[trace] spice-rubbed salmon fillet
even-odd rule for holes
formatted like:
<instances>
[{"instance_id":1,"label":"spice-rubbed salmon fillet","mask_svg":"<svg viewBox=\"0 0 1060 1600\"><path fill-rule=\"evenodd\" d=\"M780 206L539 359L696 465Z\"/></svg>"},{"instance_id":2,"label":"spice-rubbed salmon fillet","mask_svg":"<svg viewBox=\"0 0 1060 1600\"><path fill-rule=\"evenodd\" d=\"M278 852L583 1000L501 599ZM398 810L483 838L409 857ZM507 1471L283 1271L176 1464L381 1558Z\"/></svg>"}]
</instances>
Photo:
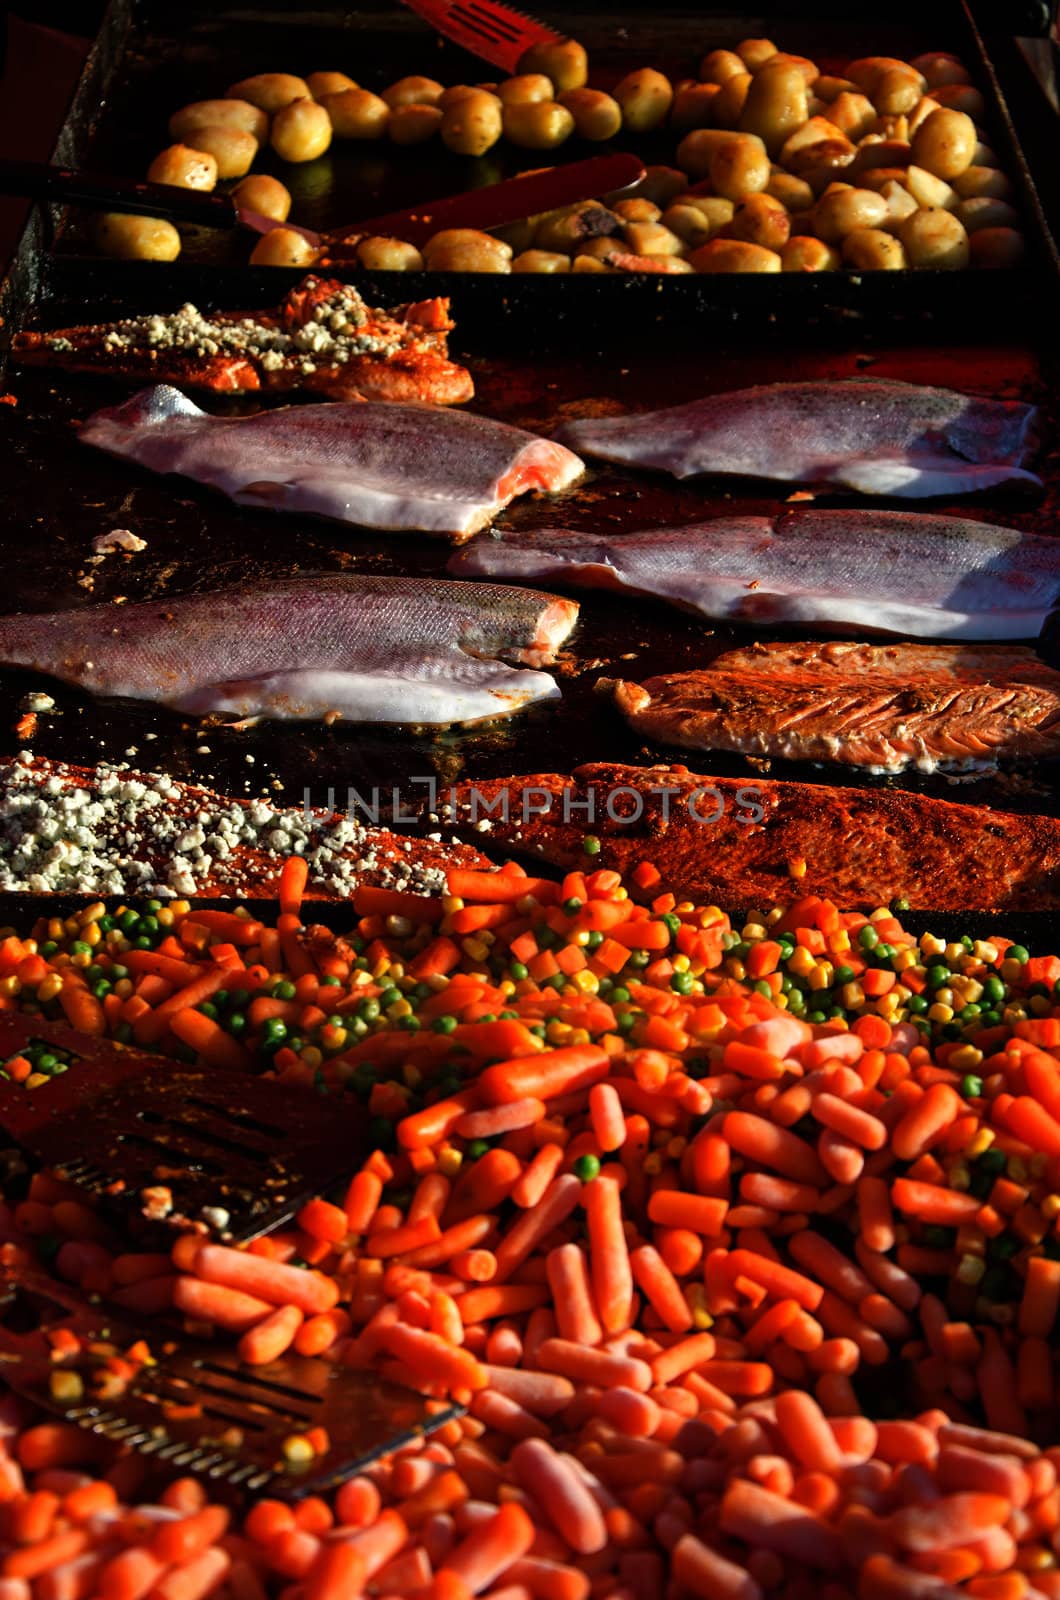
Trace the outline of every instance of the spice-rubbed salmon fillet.
<instances>
[{"instance_id":1,"label":"spice-rubbed salmon fillet","mask_svg":"<svg viewBox=\"0 0 1060 1600\"><path fill-rule=\"evenodd\" d=\"M518 846L564 868L609 867L626 874L644 860L656 864L666 888L679 895L746 909L817 893L852 908L872 908L904 896L914 910L1060 910L1060 819L1013 814L926 798L910 792L710 777L679 766L638 767L594 762L567 775L546 773L461 783L452 792L454 819L464 824L489 817L491 845ZM593 835L601 847L590 857L585 852L586 835Z\"/></svg>"},{"instance_id":2,"label":"spice-rubbed salmon fillet","mask_svg":"<svg viewBox=\"0 0 1060 1600\"><path fill-rule=\"evenodd\" d=\"M844 380L784 383L707 396L689 404L628 416L580 419L567 424L559 436L579 452L630 465L655 468L681 478L708 473L843 487L868 494L915 498L970 493L1016 478L1041 486L1038 478L1024 469L1037 444L1037 408L1023 403L966 396L949 390L869 377Z\"/></svg>"},{"instance_id":3,"label":"spice-rubbed salmon fillet","mask_svg":"<svg viewBox=\"0 0 1060 1600\"><path fill-rule=\"evenodd\" d=\"M448 299L436 298L385 311L367 305L352 285L308 276L279 306L269 311L203 313L188 303L175 313L146 315L110 323L18 334L13 347L17 359L26 363L224 392L310 390L340 400L419 401L445 405L466 402L475 392L470 372L447 358L447 334L452 328Z\"/></svg>"},{"instance_id":4,"label":"spice-rubbed salmon fillet","mask_svg":"<svg viewBox=\"0 0 1060 1600\"><path fill-rule=\"evenodd\" d=\"M1060 597L1060 540L970 519L895 510L802 510L781 516L733 516L685 525L617 533L555 527L498 532L479 539L451 559L448 569L459 577L486 576L519 582L530 580L653 596L708 619L727 618L752 623L797 622L828 630L868 629L927 637L976 640L1037 638Z\"/></svg>"},{"instance_id":5,"label":"spice-rubbed salmon fillet","mask_svg":"<svg viewBox=\"0 0 1060 1600\"><path fill-rule=\"evenodd\" d=\"M304 855L310 867L306 900L345 900L363 883L427 894L443 890L447 866L487 867L491 864L471 846L396 834L385 826L386 810L380 805L377 821L343 790L320 792L328 808L280 807L261 799L234 798L160 774L104 764L87 768L26 755L0 760L0 891L7 893L106 895L139 894L274 897L284 861L292 852ZM374 804L370 789L360 797L368 808Z\"/></svg>"},{"instance_id":6,"label":"spice-rubbed salmon fillet","mask_svg":"<svg viewBox=\"0 0 1060 1600\"><path fill-rule=\"evenodd\" d=\"M663 743L704 750L721 749L788 759L844 763L889 771L994 765L1002 757L1039 759L1060 756L1060 675L1026 648L809 642L798 644L760 644L718 656L706 670L661 675L640 684L620 681L614 685L615 701L638 733Z\"/></svg>"}]
</instances>

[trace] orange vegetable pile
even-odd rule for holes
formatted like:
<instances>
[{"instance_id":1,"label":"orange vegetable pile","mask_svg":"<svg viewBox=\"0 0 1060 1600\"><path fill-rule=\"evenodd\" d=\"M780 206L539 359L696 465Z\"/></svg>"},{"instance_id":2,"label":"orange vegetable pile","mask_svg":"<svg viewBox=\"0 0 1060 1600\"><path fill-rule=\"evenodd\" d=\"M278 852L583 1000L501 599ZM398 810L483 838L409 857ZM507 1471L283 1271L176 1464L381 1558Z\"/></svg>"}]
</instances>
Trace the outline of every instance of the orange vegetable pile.
<instances>
[{"instance_id":1,"label":"orange vegetable pile","mask_svg":"<svg viewBox=\"0 0 1060 1600\"><path fill-rule=\"evenodd\" d=\"M130 1255L73 1188L44 1173L0 1219L7 1265L48 1257L60 1277L146 1318L164 1311L234 1342L251 1365L294 1351L368 1370L469 1408L425 1443L389 1456L325 1501L258 1502L239 1523L196 1503L188 1547L160 1566L158 1512L135 1510L141 1468L62 1424L31 1425L11 1407L0 1421L0 1600L356 1599L361 1594L429 1600L718 1600L953 1600L1060 1600L1056 1329L1060 1292L1060 1015L1053 964L1000 940L918 944L886 909L869 919L816 900L750 918L740 937L720 911L660 898L638 905L612 872L571 873L561 885L520 874L453 872L445 900L359 890L356 933L345 941L301 924L299 867L290 868L276 930L245 915L175 910L141 963L114 938L112 963L143 977L95 997L66 940L2 942L0 955L33 976L8 1002L69 1013L66 987L97 1002L96 1026L215 1061L264 1057L295 1094L317 1085L352 1122L371 1116L376 1148L344 1192L311 1200L292 1225L239 1250L187 1231L168 1253ZM902 1017L869 955L884 938L905 992L1005 989L1003 1017ZM858 996L820 1022L794 1015L782 974L796 952L852 964ZM238 984L246 1026L232 1033L224 999ZM653 870L640 868L629 890L652 896ZM184 1483L168 1491L184 1508L196 1491Z\"/></svg>"}]
</instances>

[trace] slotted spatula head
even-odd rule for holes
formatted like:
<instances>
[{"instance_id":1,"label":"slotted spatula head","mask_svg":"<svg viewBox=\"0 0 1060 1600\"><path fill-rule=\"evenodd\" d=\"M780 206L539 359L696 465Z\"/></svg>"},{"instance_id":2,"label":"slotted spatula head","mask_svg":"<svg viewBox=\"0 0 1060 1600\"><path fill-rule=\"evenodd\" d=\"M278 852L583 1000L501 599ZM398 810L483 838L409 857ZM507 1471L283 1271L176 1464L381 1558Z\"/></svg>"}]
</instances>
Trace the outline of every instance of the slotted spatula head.
<instances>
[{"instance_id":1,"label":"slotted spatula head","mask_svg":"<svg viewBox=\"0 0 1060 1600\"><path fill-rule=\"evenodd\" d=\"M126 1445L168 1466L205 1478L214 1494L268 1495L288 1500L323 1491L357 1473L379 1457L429 1433L465 1412L458 1404L430 1401L416 1393L321 1358L290 1356L261 1367L247 1367L222 1347L173 1335L161 1327L146 1328L89 1302L42 1275L22 1273L0 1280L0 1376L15 1393L92 1433ZM142 1339L149 1345L154 1363L142 1365L121 1391L105 1371L110 1353L122 1355ZM316 1427L325 1429L329 1448L306 1461L288 1459L289 1444ZM76 1333L83 1348L57 1360L42 1332L64 1327ZM84 1393L65 1397L64 1390L77 1389L77 1374ZM20 1322L32 1331L14 1332Z\"/></svg>"},{"instance_id":2,"label":"slotted spatula head","mask_svg":"<svg viewBox=\"0 0 1060 1600\"><path fill-rule=\"evenodd\" d=\"M0 1065L42 1042L66 1069L37 1088L0 1080L0 1128L36 1161L96 1195L111 1220L142 1240L190 1220L233 1242L247 1241L287 1220L311 1197L352 1175L368 1151L366 1119L356 1099L289 1086L242 1071L190 1065L79 1033L62 1024L12 1011L0 1013Z\"/></svg>"},{"instance_id":3,"label":"slotted spatula head","mask_svg":"<svg viewBox=\"0 0 1060 1600\"><path fill-rule=\"evenodd\" d=\"M438 31L459 45L509 74L515 73L523 54L534 44L560 42L561 34L518 9L496 0L404 0L405 4L424 18Z\"/></svg>"}]
</instances>

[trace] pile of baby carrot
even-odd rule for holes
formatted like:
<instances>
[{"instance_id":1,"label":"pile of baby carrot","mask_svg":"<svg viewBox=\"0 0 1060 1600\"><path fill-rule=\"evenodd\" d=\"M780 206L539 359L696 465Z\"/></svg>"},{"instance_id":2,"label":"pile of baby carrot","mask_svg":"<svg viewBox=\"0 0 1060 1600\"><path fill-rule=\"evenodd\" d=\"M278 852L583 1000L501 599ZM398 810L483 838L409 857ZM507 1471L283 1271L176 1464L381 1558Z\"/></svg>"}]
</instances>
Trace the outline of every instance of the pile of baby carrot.
<instances>
[{"instance_id":1,"label":"pile of baby carrot","mask_svg":"<svg viewBox=\"0 0 1060 1600\"><path fill-rule=\"evenodd\" d=\"M499 1600L807 1600L823 1585L830 1600L1060 1599L1057 1369L1052 1355L1060 1289L1060 964L999 939L915 940L888 907L866 917L813 898L752 915L737 929L721 911L662 896L650 865L629 882L588 865L556 884L508 866L494 873L453 870L445 898L361 888L347 937L302 922L305 862L288 863L276 922L174 902L108 913L101 905L0 938L0 1001L171 1054L268 1069L297 1092L327 1093L356 1128L369 1119L374 1150L344 1192L313 1199L290 1226L237 1250L190 1229L166 1253L128 1253L73 1187L46 1173L0 1218L8 1266L30 1260L144 1318L164 1313L233 1341L248 1364L295 1351L370 1371L467 1406L467 1416L350 1481L333 1499L254 1505L238 1530L185 1483L172 1489L195 1547L166 1566L154 1547L174 1511L135 1505L135 1468L61 1423L8 1429L0 1497L0 1600L355 1599L360 1595ZM5 1067L31 1091L67 1063L41 1051ZM80 1521L68 1501L102 1483L112 1496ZM327 1441L292 1435L290 1462L309 1460ZM50 1539L63 1560L32 1566Z\"/></svg>"}]
</instances>

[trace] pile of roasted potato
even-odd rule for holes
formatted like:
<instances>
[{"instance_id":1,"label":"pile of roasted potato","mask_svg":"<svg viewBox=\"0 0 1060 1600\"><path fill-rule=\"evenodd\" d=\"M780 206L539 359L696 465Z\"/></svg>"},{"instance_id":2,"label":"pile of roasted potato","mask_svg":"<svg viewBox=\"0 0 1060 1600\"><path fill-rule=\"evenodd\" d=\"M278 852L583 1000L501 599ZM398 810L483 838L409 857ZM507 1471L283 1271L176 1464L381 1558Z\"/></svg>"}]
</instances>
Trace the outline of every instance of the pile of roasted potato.
<instances>
[{"instance_id":1,"label":"pile of roasted potato","mask_svg":"<svg viewBox=\"0 0 1060 1600\"><path fill-rule=\"evenodd\" d=\"M745 39L734 49L713 49L700 61L698 78L674 82L651 67L629 73L608 93L587 86L587 53L574 39L536 47L521 60L518 74L498 84L444 86L431 78L406 76L377 96L340 72L261 74L232 85L224 98L186 105L169 120L171 143L147 169L151 180L204 189L232 179L241 204L286 222L292 199L281 181L249 170L265 141L285 162L313 161L337 139L419 144L437 136L453 153L480 157L502 138L524 149L550 151L572 136L595 142L668 129L675 139L674 166L653 166L635 191L565 209L497 231L445 230L420 250L402 240L368 236L357 244L357 259L366 269L552 273L633 271L663 273L856 271L1013 266L1023 257L1024 241L1008 182L980 127L986 106L963 64L949 53L929 53L908 62L878 55L851 61L840 76L822 74L813 60L781 51L768 39ZM149 218L101 218L98 240L108 254L173 259L181 246L176 228ZM300 233L280 227L261 239L250 258L254 263L304 267L317 258Z\"/></svg>"}]
</instances>

